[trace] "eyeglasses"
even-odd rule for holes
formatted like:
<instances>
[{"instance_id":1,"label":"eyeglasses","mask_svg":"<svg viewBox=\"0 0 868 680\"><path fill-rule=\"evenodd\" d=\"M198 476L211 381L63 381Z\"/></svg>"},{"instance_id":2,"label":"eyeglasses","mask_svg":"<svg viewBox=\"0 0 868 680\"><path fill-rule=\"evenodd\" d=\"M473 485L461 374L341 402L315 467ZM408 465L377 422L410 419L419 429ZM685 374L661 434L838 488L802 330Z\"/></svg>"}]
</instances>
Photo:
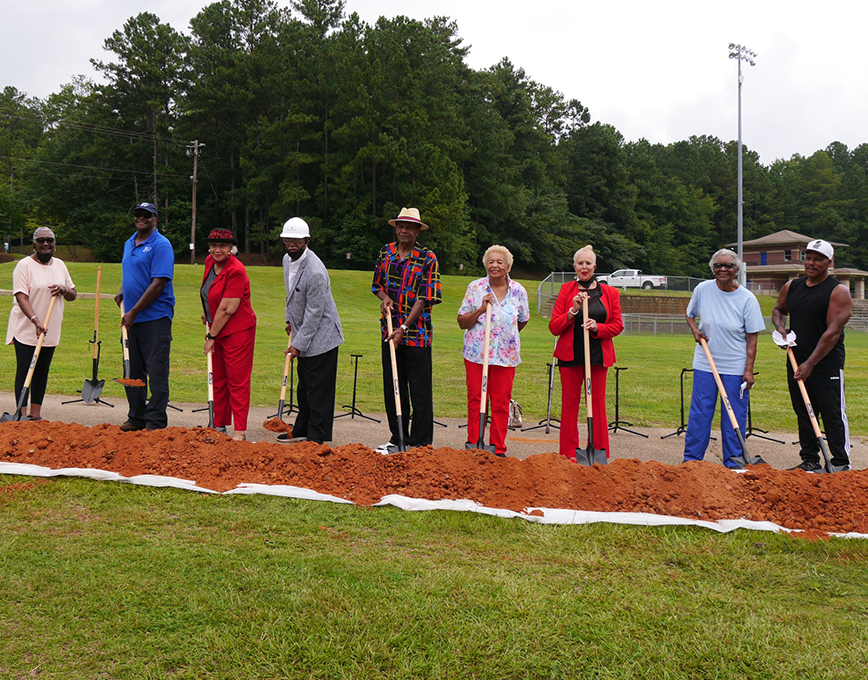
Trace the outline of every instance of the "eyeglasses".
<instances>
[{"instance_id":1,"label":"eyeglasses","mask_svg":"<svg viewBox=\"0 0 868 680\"><path fill-rule=\"evenodd\" d=\"M716 270L723 269L728 270L732 270L736 268L736 265L733 263L714 263L712 268Z\"/></svg>"},{"instance_id":2,"label":"eyeglasses","mask_svg":"<svg viewBox=\"0 0 868 680\"><path fill-rule=\"evenodd\" d=\"M46 238L37 238L36 237L35 242L39 244L54 244L56 239L49 237Z\"/></svg>"},{"instance_id":3,"label":"eyeglasses","mask_svg":"<svg viewBox=\"0 0 868 680\"><path fill-rule=\"evenodd\" d=\"M147 211L135 211L134 213L134 217L137 218L142 218L149 219L155 216L151 213Z\"/></svg>"},{"instance_id":4,"label":"eyeglasses","mask_svg":"<svg viewBox=\"0 0 868 680\"><path fill-rule=\"evenodd\" d=\"M304 245L305 241L305 238L282 238L283 242L288 245L290 244L297 245Z\"/></svg>"}]
</instances>

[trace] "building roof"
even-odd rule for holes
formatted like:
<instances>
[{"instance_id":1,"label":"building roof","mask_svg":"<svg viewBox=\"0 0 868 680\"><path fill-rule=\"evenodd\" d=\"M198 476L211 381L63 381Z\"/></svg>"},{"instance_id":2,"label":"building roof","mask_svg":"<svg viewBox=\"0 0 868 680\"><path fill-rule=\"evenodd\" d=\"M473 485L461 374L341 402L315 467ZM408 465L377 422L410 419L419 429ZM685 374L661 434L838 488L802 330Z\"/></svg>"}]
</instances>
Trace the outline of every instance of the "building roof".
<instances>
[{"instance_id":1,"label":"building roof","mask_svg":"<svg viewBox=\"0 0 868 680\"><path fill-rule=\"evenodd\" d=\"M743 247L750 246L767 247L772 246L803 245L815 239L814 238L786 229L758 238L742 242ZM835 247L846 247L850 244L834 242L829 242ZM727 247L735 247L739 244L737 242L727 244Z\"/></svg>"}]
</instances>

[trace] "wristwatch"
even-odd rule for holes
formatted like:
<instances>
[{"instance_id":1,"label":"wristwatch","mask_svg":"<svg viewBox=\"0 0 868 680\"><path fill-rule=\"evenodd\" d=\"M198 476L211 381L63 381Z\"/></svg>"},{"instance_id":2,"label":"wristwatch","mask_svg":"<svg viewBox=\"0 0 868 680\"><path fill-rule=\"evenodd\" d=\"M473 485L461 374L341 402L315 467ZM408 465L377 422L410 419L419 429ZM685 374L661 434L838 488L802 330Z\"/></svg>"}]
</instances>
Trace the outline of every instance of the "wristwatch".
<instances>
[{"instance_id":1,"label":"wristwatch","mask_svg":"<svg viewBox=\"0 0 868 680\"><path fill-rule=\"evenodd\" d=\"M217 338L217 337L213 335L210 332L206 334L206 339L209 340L216 340Z\"/></svg>"},{"instance_id":2,"label":"wristwatch","mask_svg":"<svg viewBox=\"0 0 868 680\"><path fill-rule=\"evenodd\" d=\"M405 333L407 333L409 331L409 327L405 324L401 324L400 329Z\"/></svg>"}]
</instances>

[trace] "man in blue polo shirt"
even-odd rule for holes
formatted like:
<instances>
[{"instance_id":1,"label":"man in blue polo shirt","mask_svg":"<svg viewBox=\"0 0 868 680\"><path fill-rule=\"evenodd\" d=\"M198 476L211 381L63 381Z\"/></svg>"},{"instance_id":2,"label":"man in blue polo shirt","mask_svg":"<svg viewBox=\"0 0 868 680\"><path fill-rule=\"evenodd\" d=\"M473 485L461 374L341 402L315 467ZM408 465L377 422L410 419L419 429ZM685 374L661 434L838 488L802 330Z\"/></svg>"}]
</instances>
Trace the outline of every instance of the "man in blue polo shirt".
<instances>
[{"instance_id":1,"label":"man in blue polo shirt","mask_svg":"<svg viewBox=\"0 0 868 680\"><path fill-rule=\"evenodd\" d=\"M174 260L174 251L168 239L157 231L158 211L153 203L143 202L134 207L135 234L125 243L122 264L122 286L115 298L117 304L125 303L122 324L129 334L130 378L143 380L145 387L125 387L129 406L128 419L120 428L124 431L161 429L167 427L167 408L169 400L169 361L172 336L171 330L175 301L172 284ZM146 399L149 385L152 398Z\"/></svg>"}]
</instances>

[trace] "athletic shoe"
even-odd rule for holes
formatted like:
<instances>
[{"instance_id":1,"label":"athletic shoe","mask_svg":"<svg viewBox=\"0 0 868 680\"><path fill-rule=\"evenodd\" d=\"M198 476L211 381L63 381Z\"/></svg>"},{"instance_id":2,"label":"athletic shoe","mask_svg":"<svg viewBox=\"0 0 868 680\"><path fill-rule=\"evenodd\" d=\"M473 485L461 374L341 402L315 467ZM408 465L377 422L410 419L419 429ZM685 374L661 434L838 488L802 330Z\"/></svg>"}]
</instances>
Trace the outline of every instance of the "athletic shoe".
<instances>
[{"instance_id":1,"label":"athletic shoe","mask_svg":"<svg viewBox=\"0 0 868 680\"><path fill-rule=\"evenodd\" d=\"M120 426L120 430L124 432L137 431L145 429L145 425L139 425L130 420L128 420Z\"/></svg>"},{"instance_id":2,"label":"athletic shoe","mask_svg":"<svg viewBox=\"0 0 868 680\"><path fill-rule=\"evenodd\" d=\"M802 463L789 470L802 470L806 472L823 472L823 468L818 462L808 461L803 461Z\"/></svg>"},{"instance_id":3,"label":"athletic shoe","mask_svg":"<svg viewBox=\"0 0 868 680\"><path fill-rule=\"evenodd\" d=\"M398 452L398 446L394 444L389 441L379 446L376 451L382 454L392 454Z\"/></svg>"},{"instance_id":4,"label":"athletic shoe","mask_svg":"<svg viewBox=\"0 0 868 680\"><path fill-rule=\"evenodd\" d=\"M280 442L285 442L283 443L289 442L290 438L289 434L290 433L284 432L277 435L277 440Z\"/></svg>"},{"instance_id":5,"label":"athletic shoe","mask_svg":"<svg viewBox=\"0 0 868 680\"><path fill-rule=\"evenodd\" d=\"M289 444L293 444L305 442L310 441L315 441L309 439L306 437L299 437L289 438L287 433L283 433L278 435L277 439L279 443Z\"/></svg>"}]
</instances>

